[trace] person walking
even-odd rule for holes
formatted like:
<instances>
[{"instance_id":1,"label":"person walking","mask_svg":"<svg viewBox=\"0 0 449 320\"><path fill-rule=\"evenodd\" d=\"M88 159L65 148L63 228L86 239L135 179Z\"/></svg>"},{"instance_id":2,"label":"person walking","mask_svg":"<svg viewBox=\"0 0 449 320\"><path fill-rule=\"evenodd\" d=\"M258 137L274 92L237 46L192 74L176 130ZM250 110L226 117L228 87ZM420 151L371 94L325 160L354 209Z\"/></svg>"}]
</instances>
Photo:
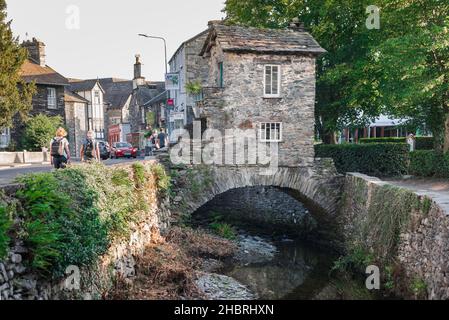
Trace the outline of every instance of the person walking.
<instances>
[{"instance_id":1,"label":"person walking","mask_svg":"<svg viewBox=\"0 0 449 320\"><path fill-rule=\"evenodd\" d=\"M55 169L64 169L70 161L70 154L69 143L67 139L67 131L61 127L57 129L55 136L52 140L50 144L50 157L51 163Z\"/></svg>"},{"instance_id":2,"label":"person walking","mask_svg":"<svg viewBox=\"0 0 449 320\"><path fill-rule=\"evenodd\" d=\"M92 131L88 131L86 140L85 141L81 147L80 153L81 161L84 162L100 161L100 151L99 144L95 141L94 136L94 132Z\"/></svg>"},{"instance_id":3,"label":"person walking","mask_svg":"<svg viewBox=\"0 0 449 320\"><path fill-rule=\"evenodd\" d=\"M162 149L166 147L168 147L168 138L165 132L165 129L161 127L159 135L157 136L158 144L158 149Z\"/></svg>"}]
</instances>

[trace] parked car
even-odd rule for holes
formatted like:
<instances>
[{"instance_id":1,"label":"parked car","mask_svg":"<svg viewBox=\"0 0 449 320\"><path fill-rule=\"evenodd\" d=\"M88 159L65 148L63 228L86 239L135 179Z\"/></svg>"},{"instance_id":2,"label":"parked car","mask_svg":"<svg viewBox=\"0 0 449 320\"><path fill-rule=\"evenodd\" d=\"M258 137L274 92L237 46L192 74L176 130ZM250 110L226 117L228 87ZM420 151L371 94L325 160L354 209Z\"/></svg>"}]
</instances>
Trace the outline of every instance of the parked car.
<instances>
[{"instance_id":1,"label":"parked car","mask_svg":"<svg viewBox=\"0 0 449 320\"><path fill-rule=\"evenodd\" d=\"M116 142L115 144L114 142L111 152L111 158L113 158L117 159L123 157L130 158L132 157L137 159L138 149L133 147L130 143L122 142Z\"/></svg>"},{"instance_id":2,"label":"parked car","mask_svg":"<svg viewBox=\"0 0 449 320\"><path fill-rule=\"evenodd\" d=\"M99 142L100 156L102 160L106 160L110 158L111 154L111 150L110 146L108 142L101 141Z\"/></svg>"}]
</instances>

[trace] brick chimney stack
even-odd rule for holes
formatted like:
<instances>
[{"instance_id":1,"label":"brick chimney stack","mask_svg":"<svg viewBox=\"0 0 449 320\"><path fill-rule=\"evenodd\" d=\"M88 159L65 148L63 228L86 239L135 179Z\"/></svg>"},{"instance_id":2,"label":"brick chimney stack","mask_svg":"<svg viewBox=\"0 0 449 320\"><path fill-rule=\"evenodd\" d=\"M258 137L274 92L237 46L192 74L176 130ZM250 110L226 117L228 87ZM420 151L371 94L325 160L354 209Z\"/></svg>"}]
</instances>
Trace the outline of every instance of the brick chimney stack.
<instances>
[{"instance_id":1,"label":"brick chimney stack","mask_svg":"<svg viewBox=\"0 0 449 320\"><path fill-rule=\"evenodd\" d=\"M31 59L43 67L46 66L45 44L35 38L34 38L30 41L26 41L22 43L22 46L28 50L29 58Z\"/></svg>"}]
</instances>

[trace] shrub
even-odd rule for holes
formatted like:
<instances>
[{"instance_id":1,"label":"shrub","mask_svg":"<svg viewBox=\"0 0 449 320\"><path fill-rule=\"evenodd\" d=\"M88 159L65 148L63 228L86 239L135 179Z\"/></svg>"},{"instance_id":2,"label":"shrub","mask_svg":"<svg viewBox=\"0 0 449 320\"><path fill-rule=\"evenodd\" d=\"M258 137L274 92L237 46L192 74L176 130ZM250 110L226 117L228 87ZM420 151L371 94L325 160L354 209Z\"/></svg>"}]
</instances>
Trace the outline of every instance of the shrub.
<instances>
[{"instance_id":1,"label":"shrub","mask_svg":"<svg viewBox=\"0 0 449 320\"><path fill-rule=\"evenodd\" d=\"M406 138L404 137L389 137L387 138L364 138L360 139L360 143L364 144L375 143L406 143ZM434 137L416 137L416 150L430 150L434 149L435 140Z\"/></svg>"},{"instance_id":2,"label":"shrub","mask_svg":"<svg viewBox=\"0 0 449 320\"><path fill-rule=\"evenodd\" d=\"M8 234L12 224L10 216L8 214L6 206L5 206L0 203L0 260L4 258L6 255L8 250L10 239Z\"/></svg>"},{"instance_id":3,"label":"shrub","mask_svg":"<svg viewBox=\"0 0 449 320\"><path fill-rule=\"evenodd\" d=\"M233 240L236 239L236 232L234 227L227 223L218 222L214 222L210 224L210 228L219 236L229 240Z\"/></svg>"},{"instance_id":4,"label":"shrub","mask_svg":"<svg viewBox=\"0 0 449 320\"><path fill-rule=\"evenodd\" d=\"M410 163L409 170L410 174L418 176L431 177L449 178L449 153L444 154L433 151L420 150L410 153Z\"/></svg>"},{"instance_id":5,"label":"shrub","mask_svg":"<svg viewBox=\"0 0 449 320\"><path fill-rule=\"evenodd\" d=\"M75 169L68 169L54 173L42 173L25 176L20 178L20 182L24 184L24 188L17 192L17 197L22 201L23 209L21 213L24 220L25 241L31 252L31 267L44 274L62 275L67 266L72 265L82 266L91 264L97 256L105 252L108 245L108 235L105 222L101 220L98 209L94 206L94 201L99 197L86 186L84 174Z\"/></svg>"},{"instance_id":6,"label":"shrub","mask_svg":"<svg viewBox=\"0 0 449 320\"><path fill-rule=\"evenodd\" d=\"M321 144L315 146L316 156L322 158L331 158L333 159L337 169L340 173L353 172L358 172L370 175L383 177L388 176L396 176L406 174L408 170L408 163L409 145L400 143L370 143L368 144L354 144L332 145L325 145Z\"/></svg>"},{"instance_id":7,"label":"shrub","mask_svg":"<svg viewBox=\"0 0 449 320\"><path fill-rule=\"evenodd\" d=\"M63 125L62 118L59 116L51 117L41 114L40 114L33 117L28 120L25 127L25 131L21 142L24 149L31 151L40 151L44 147L48 147L52 138L54 138L57 128Z\"/></svg>"}]
</instances>

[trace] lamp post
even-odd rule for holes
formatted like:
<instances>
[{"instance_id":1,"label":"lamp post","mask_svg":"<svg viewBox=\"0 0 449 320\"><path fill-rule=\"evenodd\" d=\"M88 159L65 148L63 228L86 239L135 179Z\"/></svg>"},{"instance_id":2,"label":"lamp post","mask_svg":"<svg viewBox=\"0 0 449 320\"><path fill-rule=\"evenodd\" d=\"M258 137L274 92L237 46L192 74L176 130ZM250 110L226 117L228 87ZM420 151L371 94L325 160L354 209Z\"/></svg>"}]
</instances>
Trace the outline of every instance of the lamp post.
<instances>
[{"instance_id":1,"label":"lamp post","mask_svg":"<svg viewBox=\"0 0 449 320\"><path fill-rule=\"evenodd\" d=\"M139 36L147 38L163 40L164 44L165 60L165 71L166 75L168 72L167 65L168 67L167 54L167 49L166 42L165 38L157 36L153 36L145 34L139 34Z\"/></svg>"}]
</instances>

